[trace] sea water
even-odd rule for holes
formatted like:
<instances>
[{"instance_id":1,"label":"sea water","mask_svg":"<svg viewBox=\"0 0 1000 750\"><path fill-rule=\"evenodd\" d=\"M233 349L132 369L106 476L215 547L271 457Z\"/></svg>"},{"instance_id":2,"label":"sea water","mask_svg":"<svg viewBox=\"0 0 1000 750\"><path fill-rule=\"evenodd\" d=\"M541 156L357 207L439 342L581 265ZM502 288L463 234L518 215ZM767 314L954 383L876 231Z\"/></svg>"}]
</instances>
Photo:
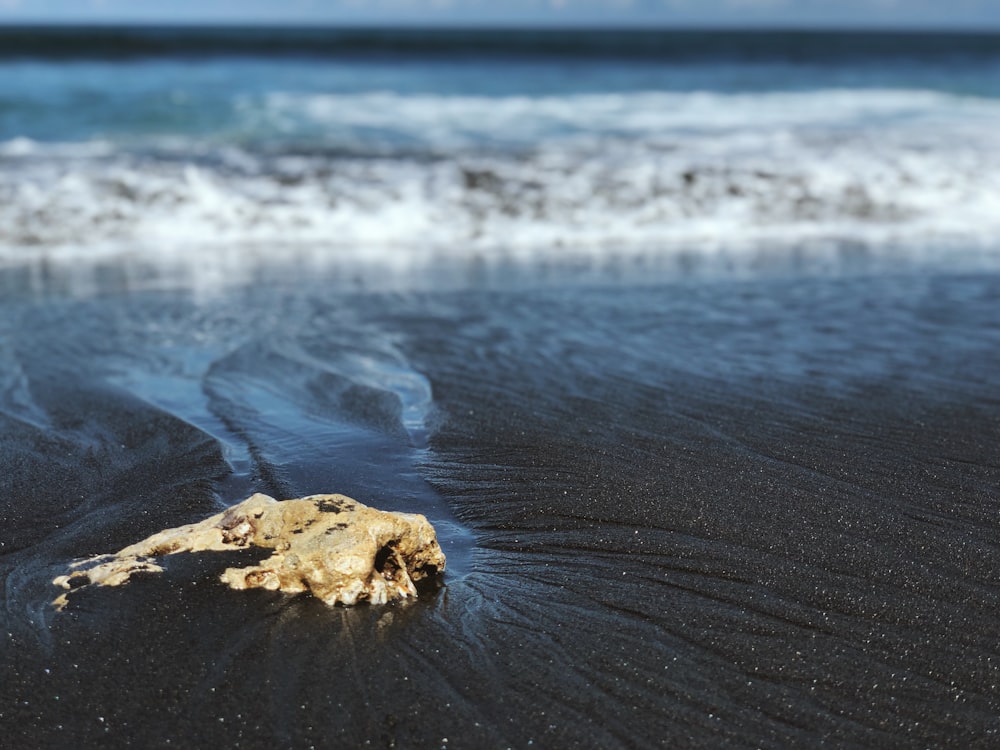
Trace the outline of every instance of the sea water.
<instances>
[{"instance_id":1,"label":"sea water","mask_svg":"<svg viewBox=\"0 0 1000 750\"><path fill-rule=\"evenodd\" d=\"M744 267L776 254L820 262L851 252L916 260L982 251L992 259L1000 221L1000 41L989 35L582 33L166 30L7 30L0 44L0 258L5 264L115 256L159 263L243 269L247 263L293 261L413 270L432 264L598 264L613 259Z\"/></svg>"}]
</instances>

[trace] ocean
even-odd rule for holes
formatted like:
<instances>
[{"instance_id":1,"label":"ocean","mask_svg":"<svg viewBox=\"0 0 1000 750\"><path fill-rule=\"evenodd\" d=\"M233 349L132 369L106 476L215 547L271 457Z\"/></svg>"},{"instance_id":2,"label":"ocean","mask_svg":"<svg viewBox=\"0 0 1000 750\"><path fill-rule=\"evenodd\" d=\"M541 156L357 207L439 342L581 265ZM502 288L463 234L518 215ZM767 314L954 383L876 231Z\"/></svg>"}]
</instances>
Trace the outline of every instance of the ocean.
<instances>
[{"instance_id":1,"label":"ocean","mask_svg":"<svg viewBox=\"0 0 1000 750\"><path fill-rule=\"evenodd\" d=\"M1000 35L863 32L4 27L0 35L0 747L218 747L861 747L996 746L1000 739L1000 128ZM161 529L202 519L259 490L280 498L339 491L378 508L425 513L436 526L449 563L441 588L405 605L330 608L311 598L224 589L211 555L163 560L166 571L119 588L80 591L57 613L53 580L78 558L117 550Z\"/></svg>"},{"instance_id":2,"label":"ocean","mask_svg":"<svg viewBox=\"0 0 1000 750\"><path fill-rule=\"evenodd\" d=\"M607 261L753 266L777 247L793 248L809 262L837 262L858 247L880 259L943 260L993 247L1000 224L1000 153L994 131L1000 118L1000 37L801 34L509 34L187 31L30 32L7 29L0 39L0 258L5 264L37 264L40 259L126 257L129 261L222 266L221 276L260 263L304 262L411 270L447 263L600 265Z\"/></svg>"}]
</instances>

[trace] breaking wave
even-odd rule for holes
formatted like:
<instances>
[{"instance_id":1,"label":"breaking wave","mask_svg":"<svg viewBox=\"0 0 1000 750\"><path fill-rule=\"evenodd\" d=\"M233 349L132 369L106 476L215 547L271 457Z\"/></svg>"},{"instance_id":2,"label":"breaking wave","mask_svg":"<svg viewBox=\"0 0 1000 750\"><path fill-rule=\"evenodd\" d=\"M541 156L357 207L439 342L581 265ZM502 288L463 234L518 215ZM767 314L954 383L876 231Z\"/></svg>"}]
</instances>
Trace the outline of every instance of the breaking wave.
<instances>
[{"instance_id":1,"label":"breaking wave","mask_svg":"<svg viewBox=\"0 0 1000 750\"><path fill-rule=\"evenodd\" d=\"M264 257L274 262L306 251L327 262L413 266L435 259L592 260L607 256L736 253L753 249L848 243L874 248L907 246L914 255L931 246L992 247L1000 227L1000 146L994 136L1000 103L993 99L905 89L835 89L754 93L653 91L500 97L435 94L266 92L233 96L228 117L243 128L241 136L222 139L222 122L203 133L114 136L56 143L14 137L0 143L0 258L5 264L128 253L171 261Z\"/></svg>"}]
</instances>

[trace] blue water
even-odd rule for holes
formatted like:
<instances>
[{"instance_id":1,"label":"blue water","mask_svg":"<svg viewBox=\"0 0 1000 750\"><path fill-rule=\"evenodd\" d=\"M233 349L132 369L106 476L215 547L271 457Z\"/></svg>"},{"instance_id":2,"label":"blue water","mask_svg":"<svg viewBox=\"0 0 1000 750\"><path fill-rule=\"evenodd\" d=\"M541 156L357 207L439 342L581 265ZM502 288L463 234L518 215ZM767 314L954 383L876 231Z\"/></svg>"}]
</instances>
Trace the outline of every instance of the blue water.
<instances>
[{"instance_id":1,"label":"blue water","mask_svg":"<svg viewBox=\"0 0 1000 750\"><path fill-rule=\"evenodd\" d=\"M331 32L210 31L83 30L9 31L0 71L0 259L14 265L63 258L122 257L175 266L209 258L222 268L262 262L378 265L402 271L437 263L599 263L621 257L668 264L685 255L709 264L751 267L764 252L829 259L857 246L875 257L927 259L958 251L992 262L1000 220L1000 155L1000 45L995 37L958 35L518 33L358 32L350 38Z\"/></svg>"},{"instance_id":2,"label":"blue water","mask_svg":"<svg viewBox=\"0 0 1000 750\"><path fill-rule=\"evenodd\" d=\"M538 60L483 58L455 62L438 59L391 60L263 59L240 57L197 60L162 58L123 62L92 60L4 60L1 138L31 137L43 140L76 140L104 136L185 134L226 139L281 137L292 134L281 129L269 132L241 112L240 102L274 92L347 95L374 92L414 95L501 97L571 96L584 94L652 92L714 92L726 94L807 91L828 89L936 91L948 95L1000 98L1000 52L995 60L958 61L944 67L908 60L846 61L842 64L793 63L780 61L734 62L726 60L673 63L639 60Z\"/></svg>"}]
</instances>

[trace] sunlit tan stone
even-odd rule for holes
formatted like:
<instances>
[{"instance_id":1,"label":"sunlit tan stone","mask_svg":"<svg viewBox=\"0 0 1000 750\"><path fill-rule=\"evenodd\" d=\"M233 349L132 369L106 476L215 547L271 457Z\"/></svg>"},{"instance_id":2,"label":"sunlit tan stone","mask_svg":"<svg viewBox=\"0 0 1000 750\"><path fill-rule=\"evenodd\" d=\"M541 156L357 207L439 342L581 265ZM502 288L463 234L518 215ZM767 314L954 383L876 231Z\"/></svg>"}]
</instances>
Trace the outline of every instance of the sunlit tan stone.
<instances>
[{"instance_id":1,"label":"sunlit tan stone","mask_svg":"<svg viewBox=\"0 0 1000 750\"><path fill-rule=\"evenodd\" d=\"M260 493L199 523L164 530L113 555L100 556L74 563L72 572L54 579L54 584L74 591L89 585L114 586L125 584L135 572L163 572L152 558L184 552L227 551L252 547L275 550L271 556L256 565L225 570L220 579L234 589L263 588L291 593L309 592L326 603L352 605L361 601L380 603L417 595L415 584L435 577L444 570L445 560L433 528L423 515L378 511L343 495L316 495L280 502ZM53 602L60 610L67 602L65 593Z\"/></svg>"}]
</instances>

